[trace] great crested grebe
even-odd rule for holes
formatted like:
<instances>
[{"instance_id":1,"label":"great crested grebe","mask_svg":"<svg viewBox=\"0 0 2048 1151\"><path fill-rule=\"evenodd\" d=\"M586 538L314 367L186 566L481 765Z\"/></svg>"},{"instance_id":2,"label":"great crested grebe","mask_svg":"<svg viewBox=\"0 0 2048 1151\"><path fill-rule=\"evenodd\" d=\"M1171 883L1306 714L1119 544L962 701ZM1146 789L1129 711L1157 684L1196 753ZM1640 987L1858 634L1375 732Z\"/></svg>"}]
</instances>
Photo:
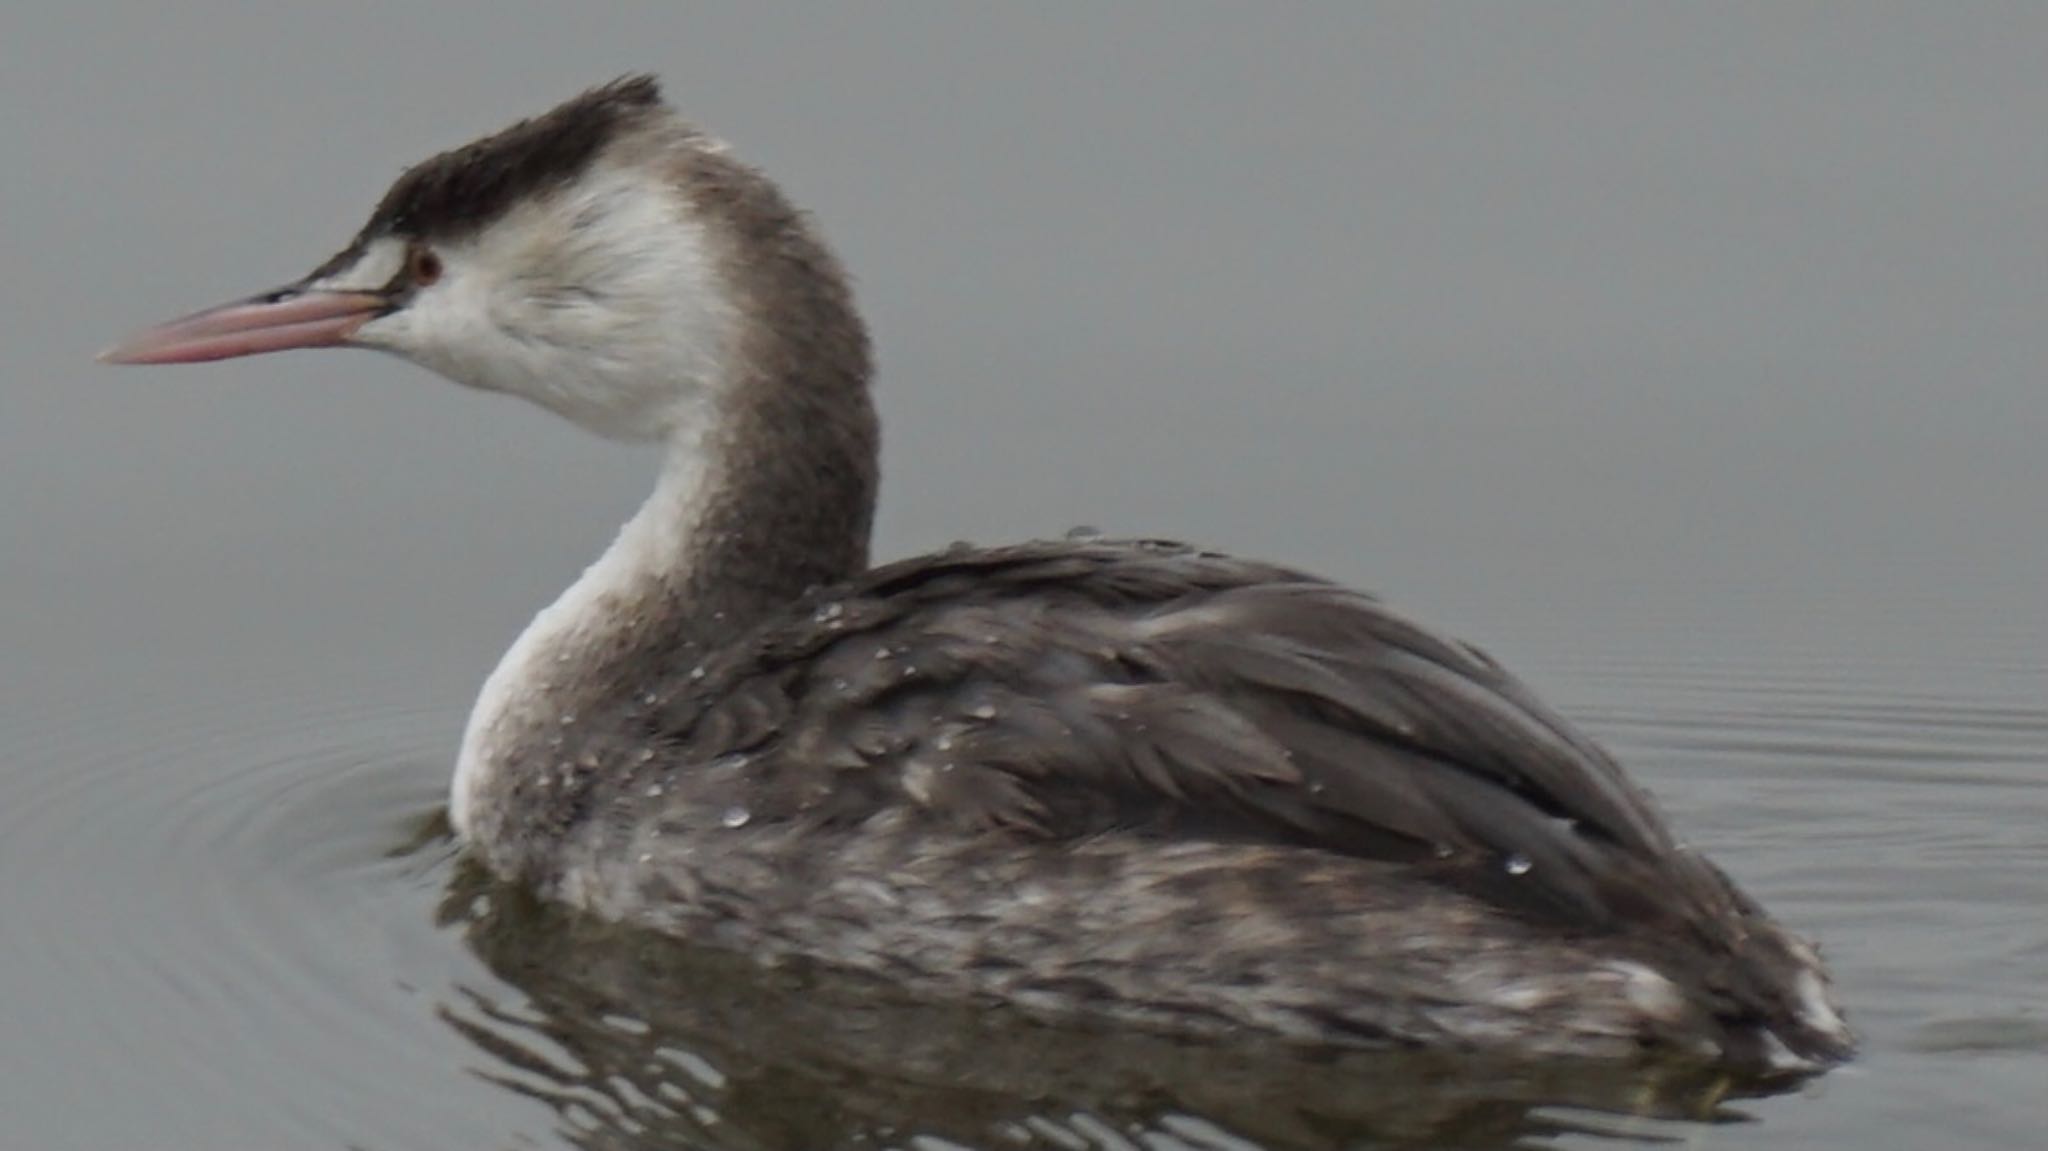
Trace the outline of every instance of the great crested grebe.
<instances>
[{"instance_id":1,"label":"great crested grebe","mask_svg":"<svg viewBox=\"0 0 2048 1151\"><path fill-rule=\"evenodd\" d=\"M632 76L410 169L345 249L295 284L142 332L103 357L121 363L193 362L301 347L364 346L398 354L468 387L525 397L605 437L666 445L656 489L601 557L525 630L485 683L458 753L449 817L465 845L499 876L589 912L777 960L804 958L879 974L915 989L1190 1029L1249 1028L1312 1040L1616 1058L1663 1054L1742 1067L1825 1066L1852 1049L1817 955L1675 837L1615 761L1482 653L1411 623L1371 597L1286 568L1161 542L1082 539L956 550L868 567L878 448L867 338L838 262L774 184L666 107L652 78Z\"/></svg>"}]
</instances>

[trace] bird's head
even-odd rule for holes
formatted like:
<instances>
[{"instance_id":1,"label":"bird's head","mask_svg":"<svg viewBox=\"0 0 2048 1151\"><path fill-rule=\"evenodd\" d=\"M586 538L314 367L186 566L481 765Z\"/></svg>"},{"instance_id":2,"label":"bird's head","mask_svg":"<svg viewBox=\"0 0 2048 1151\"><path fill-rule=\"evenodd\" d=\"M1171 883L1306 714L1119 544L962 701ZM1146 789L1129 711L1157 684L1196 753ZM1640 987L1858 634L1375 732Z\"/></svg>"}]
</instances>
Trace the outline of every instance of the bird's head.
<instances>
[{"instance_id":1,"label":"bird's head","mask_svg":"<svg viewBox=\"0 0 2048 1151\"><path fill-rule=\"evenodd\" d=\"M110 362L154 364L206 361L297 348L355 346L392 352L466 386L521 396L607 437L632 440L672 437L735 384L730 361L745 353L738 298L746 295L748 253L734 257L744 232L773 241L779 228L810 241L775 189L666 107L652 78L630 77L585 93L539 117L428 160L401 175L348 246L303 278L284 287L142 331L101 356ZM802 272L843 296L836 266L822 253Z\"/></svg>"}]
</instances>

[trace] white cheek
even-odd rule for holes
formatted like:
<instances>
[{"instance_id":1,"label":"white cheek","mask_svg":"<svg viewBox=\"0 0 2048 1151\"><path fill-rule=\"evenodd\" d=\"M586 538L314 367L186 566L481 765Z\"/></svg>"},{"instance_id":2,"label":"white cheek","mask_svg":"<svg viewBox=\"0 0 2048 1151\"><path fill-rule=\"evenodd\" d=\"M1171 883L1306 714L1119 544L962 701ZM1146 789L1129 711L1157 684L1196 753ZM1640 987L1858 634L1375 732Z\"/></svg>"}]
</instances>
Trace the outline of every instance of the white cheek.
<instances>
[{"instance_id":1,"label":"white cheek","mask_svg":"<svg viewBox=\"0 0 2048 1151\"><path fill-rule=\"evenodd\" d=\"M417 291L400 310L359 327L354 338L358 344L398 353L461 384L479 387L503 386L502 371L492 372L487 361L478 357L502 342L490 323L487 291L463 277L452 274L439 283Z\"/></svg>"},{"instance_id":2,"label":"white cheek","mask_svg":"<svg viewBox=\"0 0 2048 1151\"><path fill-rule=\"evenodd\" d=\"M491 289L476 272L451 272L441 281L417 292L409 305L389 319L402 322L391 332L398 349L429 368L465 385L495 390L522 391L528 386L526 379L537 366L520 362L521 346L493 321Z\"/></svg>"},{"instance_id":3,"label":"white cheek","mask_svg":"<svg viewBox=\"0 0 2048 1151\"><path fill-rule=\"evenodd\" d=\"M416 292L403 309L359 328L357 342L395 352L461 384L521 396L602 435L623 439L660 438L701 417L704 406L724 382L734 315L713 268L699 224L679 217L674 192L634 169L599 170L559 196L517 209L472 239L438 247L446 270L441 280Z\"/></svg>"}]
</instances>

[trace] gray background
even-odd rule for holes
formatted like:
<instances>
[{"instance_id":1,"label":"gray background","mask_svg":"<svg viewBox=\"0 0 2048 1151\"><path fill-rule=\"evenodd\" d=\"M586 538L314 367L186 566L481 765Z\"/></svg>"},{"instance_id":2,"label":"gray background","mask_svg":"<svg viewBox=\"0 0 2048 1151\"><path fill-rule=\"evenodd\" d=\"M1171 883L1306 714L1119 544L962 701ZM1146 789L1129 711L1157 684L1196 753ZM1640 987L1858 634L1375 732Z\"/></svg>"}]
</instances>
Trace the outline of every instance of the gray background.
<instances>
[{"instance_id":1,"label":"gray background","mask_svg":"<svg viewBox=\"0 0 2048 1151\"><path fill-rule=\"evenodd\" d=\"M298 276L344 241L400 167L630 68L660 71L674 101L767 168L816 213L855 273L880 346L887 471L878 554L1096 525L1281 557L1375 588L1526 668L1539 687L1592 715L1630 703L1619 668L1696 667L1858 685L1874 677L2036 708L2043 676L2048 328L2041 319L2048 254L2048 7L2020 4L1259 4L1157 3L551 6L538 4L10 4L0 32L0 690L0 806L93 759L107 790L62 792L37 811L78 838L125 836L103 813L125 779L146 777L162 717L205 714L219 755L290 701L405 700L423 771L441 771L474 685L523 620L594 555L648 483L650 460L377 356L313 353L183 370L98 368L90 354L129 328ZM55 1085L184 1082L152 1059L151 995L47 965L35 982L0 965L0 1000L37 1001L46 1021L124 1019L120 1051L84 1032L35 1052L0 1029L0 1112L51 1146L141 1137L155 1113L116 1090L81 1128ZM88 862L26 882L7 929L54 956L89 917L67 894L105 880ZM1787 1115L1833 1146L1868 1146L1879 1090ZM1887 962L1939 967L1955 940L1939 934L1881 940ZM305 1134L252 1099L208 1137ZM2032 1002L1926 998L1917 1014L2040 1012ZM1992 1090L1991 1131L2025 1129L2009 1095ZM2009 874L2044 857L2016 825L2023 854L1977 865Z\"/></svg>"}]
</instances>

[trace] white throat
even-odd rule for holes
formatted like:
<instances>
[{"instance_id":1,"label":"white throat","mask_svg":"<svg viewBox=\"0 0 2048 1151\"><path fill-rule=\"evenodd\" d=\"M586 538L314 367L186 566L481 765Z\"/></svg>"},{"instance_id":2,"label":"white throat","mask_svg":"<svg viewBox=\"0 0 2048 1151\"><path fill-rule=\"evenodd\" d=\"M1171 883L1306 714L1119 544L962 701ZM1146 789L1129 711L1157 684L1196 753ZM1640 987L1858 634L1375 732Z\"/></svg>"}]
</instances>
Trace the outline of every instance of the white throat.
<instances>
[{"instance_id":1,"label":"white throat","mask_svg":"<svg viewBox=\"0 0 2048 1151\"><path fill-rule=\"evenodd\" d=\"M512 645L485 682L467 723L451 788L449 819L459 838L473 842L478 805L524 733L575 720L562 710L577 696L572 680L617 648L621 634L646 628L665 591L688 579L693 545L710 509L716 463L712 446L701 436L681 436L669 447L655 489L602 555L549 606L540 611Z\"/></svg>"}]
</instances>

